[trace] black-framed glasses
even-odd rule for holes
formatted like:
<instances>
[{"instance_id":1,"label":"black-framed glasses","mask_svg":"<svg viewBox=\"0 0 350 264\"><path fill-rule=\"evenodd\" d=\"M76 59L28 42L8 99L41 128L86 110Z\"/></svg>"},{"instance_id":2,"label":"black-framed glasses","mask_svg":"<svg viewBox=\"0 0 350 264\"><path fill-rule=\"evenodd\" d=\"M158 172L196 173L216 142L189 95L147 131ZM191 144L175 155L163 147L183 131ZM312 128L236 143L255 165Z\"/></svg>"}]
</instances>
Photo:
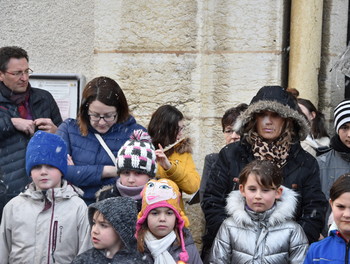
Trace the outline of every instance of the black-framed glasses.
<instances>
[{"instance_id":1,"label":"black-framed glasses","mask_svg":"<svg viewBox=\"0 0 350 264\"><path fill-rule=\"evenodd\" d=\"M23 71L19 71L11 72L6 71L6 73L7 73L14 76L18 78L20 78L24 75L30 76L33 72L34 71L29 68Z\"/></svg>"},{"instance_id":2,"label":"black-framed glasses","mask_svg":"<svg viewBox=\"0 0 350 264\"><path fill-rule=\"evenodd\" d=\"M107 114L103 116L102 116L98 114L88 114L89 117L91 121L95 122L99 122L102 118L105 122L111 122L115 121L115 120L117 116L116 112L115 114Z\"/></svg>"}]
</instances>

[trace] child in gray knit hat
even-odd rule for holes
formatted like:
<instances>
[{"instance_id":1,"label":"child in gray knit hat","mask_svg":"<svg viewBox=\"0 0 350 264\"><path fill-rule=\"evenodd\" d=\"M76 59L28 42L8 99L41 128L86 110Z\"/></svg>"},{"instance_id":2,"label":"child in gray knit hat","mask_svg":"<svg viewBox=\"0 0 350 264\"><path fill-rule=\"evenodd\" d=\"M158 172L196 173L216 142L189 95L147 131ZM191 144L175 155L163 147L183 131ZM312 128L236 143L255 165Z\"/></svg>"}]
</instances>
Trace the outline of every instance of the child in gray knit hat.
<instances>
[{"instance_id":1,"label":"child in gray knit hat","mask_svg":"<svg viewBox=\"0 0 350 264\"><path fill-rule=\"evenodd\" d=\"M119 177L116 180L116 184L104 187L99 191L96 194L97 201L112 197L124 196L125 197L130 197L137 201L137 208L140 212L142 200L140 194L144 186L150 179L154 178L157 170L155 148L151 142L151 138L148 133L142 130L135 130L128 141L121 147L116 158L117 162L117 172Z\"/></svg>"},{"instance_id":2,"label":"child in gray knit hat","mask_svg":"<svg viewBox=\"0 0 350 264\"><path fill-rule=\"evenodd\" d=\"M136 249L136 240L134 236L135 232L137 215L136 203L132 198L126 197L112 197L89 205L88 216L91 227L91 235L93 246L93 248L86 251L75 258L72 264L87 263L121 263L125 264L144 263L148 263Z\"/></svg>"}]
</instances>

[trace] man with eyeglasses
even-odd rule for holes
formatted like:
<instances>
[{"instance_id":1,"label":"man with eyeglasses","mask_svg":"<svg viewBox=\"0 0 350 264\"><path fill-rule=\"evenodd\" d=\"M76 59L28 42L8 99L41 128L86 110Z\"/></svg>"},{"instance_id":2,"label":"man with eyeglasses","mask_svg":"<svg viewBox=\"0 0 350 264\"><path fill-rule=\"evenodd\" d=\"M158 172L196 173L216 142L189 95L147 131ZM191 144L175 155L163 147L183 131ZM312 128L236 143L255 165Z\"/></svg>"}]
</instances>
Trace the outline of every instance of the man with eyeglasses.
<instances>
[{"instance_id":1,"label":"man with eyeglasses","mask_svg":"<svg viewBox=\"0 0 350 264\"><path fill-rule=\"evenodd\" d=\"M37 129L52 133L55 133L62 120L58 107L52 95L47 91L40 89L32 88L29 82L29 76L32 72L28 64L29 59L26 51L20 47L10 46L0 48L0 165L3 180L7 186L7 196L8 200L20 193L31 180L26 174L25 169L25 155L27 144L34 133ZM1 215L2 209L0 204L0 213Z\"/></svg>"}]
</instances>

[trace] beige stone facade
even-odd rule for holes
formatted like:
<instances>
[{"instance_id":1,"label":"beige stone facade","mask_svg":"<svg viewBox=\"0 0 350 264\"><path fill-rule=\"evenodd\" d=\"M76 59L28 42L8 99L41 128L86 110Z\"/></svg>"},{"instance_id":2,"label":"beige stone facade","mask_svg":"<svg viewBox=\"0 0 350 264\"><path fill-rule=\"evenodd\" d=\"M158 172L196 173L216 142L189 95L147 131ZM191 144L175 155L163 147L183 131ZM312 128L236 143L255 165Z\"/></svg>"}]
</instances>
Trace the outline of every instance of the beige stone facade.
<instances>
[{"instance_id":1,"label":"beige stone facade","mask_svg":"<svg viewBox=\"0 0 350 264\"><path fill-rule=\"evenodd\" d=\"M117 0L75 0L45 1L33 0L23 1L1 0L0 46L17 45L27 50L30 57L30 66L35 72L46 73L72 73L83 74L88 81L97 76L104 75L114 78L124 90L133 113L139 122L146 127L153 111L162 104L171 104L177 107L185 114L189 134L194 140L194 158L198 169L201 173L205 155L219 150L224 144L220 124L220 119L226 109L242 102L248 103L259 88L264 85L287 85L287 62L289 19L291 1L273 0L212 0L200 1L186 0L180 1L168 0L129 1ZM331 111L344 94L344 88L334 87L329 70L346 46L348 0L325 0L323 5L322 52L319 80L320 110L324 109L328 119L332 118Z\"/></svg>"}]
</instances>

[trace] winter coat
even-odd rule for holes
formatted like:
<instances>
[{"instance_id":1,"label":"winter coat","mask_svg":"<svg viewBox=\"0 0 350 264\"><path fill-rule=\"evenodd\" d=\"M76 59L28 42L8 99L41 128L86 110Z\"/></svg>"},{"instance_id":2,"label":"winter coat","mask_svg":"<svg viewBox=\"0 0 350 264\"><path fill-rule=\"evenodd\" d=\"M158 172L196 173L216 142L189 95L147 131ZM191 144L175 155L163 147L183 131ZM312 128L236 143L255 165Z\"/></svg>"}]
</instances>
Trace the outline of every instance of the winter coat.
<instances>
[{"instance_id":1,"label":"winter coat","mask_svg":"<svg viewBox=\"0 0 350 264\"><path fill-rule=\"evenodd\" d=\"M45 200L42 191L36 191L34 188L34 182L30 184L28 189L11 200L5 206L1 225L0 248L0 263L70 263L76 255L87 250L92 247L90 240L90 231L87 213L87 207L83 200L79 197L75 190L82 192L77 188L67 184L64 179L61 188L50 189L46 191L46 196L51 205L48 209L44 210Z\"/></svg>"},{"instance_id":2,"label":"winter coat","mask_svg":"<svg viewBox=\"0 0 350 264\"><path fill-rule=\"evenodd\" d=\"M148 262L147 260L143 259L141 254L136 251L131 252L124 250L122 250L116 253L112 259L107 258L105 255L105 251L94 248L92 248L76 257L73 262L70 263L75 264L87 264L91 263L96 264L140 264L142 263L149 264L154 262Z\"/></svg>"},{"instance_id":3,"label":"winter coat","mask_svg":"<svg viewBox=\"0 0 350 264\"><path fill-rule=\"evenodd\" d=\"M342 175L350 172L350 154L343 154L349 156L349 161L346 161L341 155L341 153L333 149L328 152L322 155L317 157L317 161L320 169L320 178L322 189L325 195L327 200L329 199L329 193L330 189L335 181Z\"/></svg>"},{"instance_id":4,"label":"winter coat","mask_svg":"<svg viewBox=\"0 0 350 264\"><path fill-rule=\"evenodd\" d=\"M115 166L113 162L94 134L95 133L99 133L90 126L89 125L88 136L82 136L76 120L74 119L66 119L59 127L57 133L59 135L64 139L67 144L67 153L72 156L74 165L68 166L68 171L65 177L71 183L81 188L84 192L83 198L87 204L95 202L95 193L103 186L113 184L115 183L115 178L106 178L102 179L102 172L105 165ZM141 125L137 124L134 118L131 115L126 122L121 123L117 123L112 126L107 133L101 135L103 139L114 155L117 156L117 153L121 146L127 141L134 130L140 129L145 130Z\"/></svg>"},{"instance_id":5,"label":"winter coat","mask_svg":"<svg viewBox=\"0 0 350 264\"><path fill-rule=\"evenodd\" d=\"M17 130L11 122L11 118L19 118L20 116L16 105L2 95L2 87L4 84L0 81L0 161L0 165L3 175L3 179L8 188L7 191L8 200L19 194L32 179L26 174L25 167L25 162L26 148L31 136ZM59 126L62 120L58 107L52 95L48 91L35 88L29 88L30 90L29 103L33 119L42 118L50 118L55 125Z\"/></svg>"},{"instance_id":6,"label":"winter coat","mask_svg":"<svg viewBox=\"0 0 350 264\"><path fill-rule=\"evenodd\" d=\"M183 229L185 244L186 250L188 254L189 258L189 260L185 263L188 264L202 264L202 261L199 254L196 246L193 240L192 236L190 232L187 228ZM176 239L171 246L168 249L169 254L173 257L176 262L180 260L179 255L182 251L181 247ZM154 263L154 260L151 254L146 245L145 246L145 250L144 254L148 262L153 263Z\"/></svg>"},{"instance_id":7,"label":"winter coat","mask_svg":"<svg viewBox=\"0 0 350 264\"><path fill-rule=\"evenodd\" d=\"M218 153L212 153L205 156L205 157L202 175L201 180L199 193L200 197L200 200L202 203L204 192L206 188L207 181L212 170L218 158Z\"/></svg>"},{"instance_id":8,"label":"winter coat","mask_svg":"<svg viewBox=\"0 0 350 264\"><path fill-rule=\"evenodd\" d=\"M337 264L346 264L350 263L350 248L348 243L342 238L337 230L333 230L329 236L319 241L312 244L311 245L308 251L305 259L303 264L310 264L314 263L319 264L330 264L328 263Z\"/></svg>"},{"instance_id":9,"label":"winter coat","mask_svg":"<svg viewBox=\"0 0 350 264\"><path fill-rule=\"evenodd\" d=\"M330 142L330 138L328 137L324 137L316 139L312 138L309 134L305 140L300 142L303 149L310 153L311 154L315 157L319 155L320 154L323 148L323 151L327 150L329 147Z\"/></svg>"},{"instance_id":10,"label":"winter coat","mask_svg":"<svg viewBox=\"0 0 350 264\"><path fill-rule=\"evenodd\" d=\"M109 198L113 197L117 197L122 196L119 191L116 185L116 184L112 185L111 185L103 187L103 188L96 193L96 200L99 201ZM137 208L138 212L141 211L142 203L142 197L139 199L135 200L137 205Z\"/></svg>"},{"instance_id":11,"label":"winter coat","mask_svg":"<svg viewBox=\"0 0 350 264\"><path fill-rule=\"evenodd\" d=\"M305 234L300 225L293 221L293 213L296 207L297 200L295 192L283 186L282 198L276 201L275 207L265 212L261 213L248 212L245 208L245 200L239 191L232 191L227 199L227 204L226 208L229 216L223 223L220 228L214 242L209 263L230 263L234 264L247 263L262 263L281 264L285 263L300 264L304 259L308 246L308 241Z\"/></svg>"},{"instance_id":12,"label":"winter coat","mask_svg":"<svg viewBox=\"0 0 350 264\"><path fill-rule=\"evenodd\" d=\"M157 168L156 178L166 178L171 180L175 182L178 186L181 192L184 192L188 194L192 194L196 192L199 188L200 184L200 176L197 170L191 154L191 144L189 139L185 139L180 145L175 147L175 151L167 158L171 164L171 168L168 170L164 170L158 163L158 170ZM180 204L182 209L184 209L183 201L181 196Z\"/></svg>"},{"instance_id":13,"label":"winter coat","mask_svg":"<svg viewBox=\"0 0 350 264\"><path fill-rule=\"evenodd\" d=\"M252 150L252 146L248 143L250 128L249 124L255 120L255 114L264 111L271 111L276 113L280 116L293 122L294 135L291 141L287 159L282 168L284 178L283 185L294 190L299 194L297 208L295 214L295 219L302 227L307 236L310 243L318 240L319 236L324 224L325 210L328 204L322 191L319 176L319 168L316 160L313 156L302 149L299 142L305 139L309 132L307 121L297 110L297 104L294 99L284 91L275 87L267 87L262 95L259 93L264 89L263 87L252 100L247 110L242 113L236 121L234 128L241 136L240 141L226 145L219 153L219 157L209 177L201 206L205 216L207 232L203 239L203 249L209 249L220 226L227 216L225 211L226 199L228 194L233 190L238 189L238 180L240 172L247 164L255 159Z\"/></svg>"}]
</instances>

